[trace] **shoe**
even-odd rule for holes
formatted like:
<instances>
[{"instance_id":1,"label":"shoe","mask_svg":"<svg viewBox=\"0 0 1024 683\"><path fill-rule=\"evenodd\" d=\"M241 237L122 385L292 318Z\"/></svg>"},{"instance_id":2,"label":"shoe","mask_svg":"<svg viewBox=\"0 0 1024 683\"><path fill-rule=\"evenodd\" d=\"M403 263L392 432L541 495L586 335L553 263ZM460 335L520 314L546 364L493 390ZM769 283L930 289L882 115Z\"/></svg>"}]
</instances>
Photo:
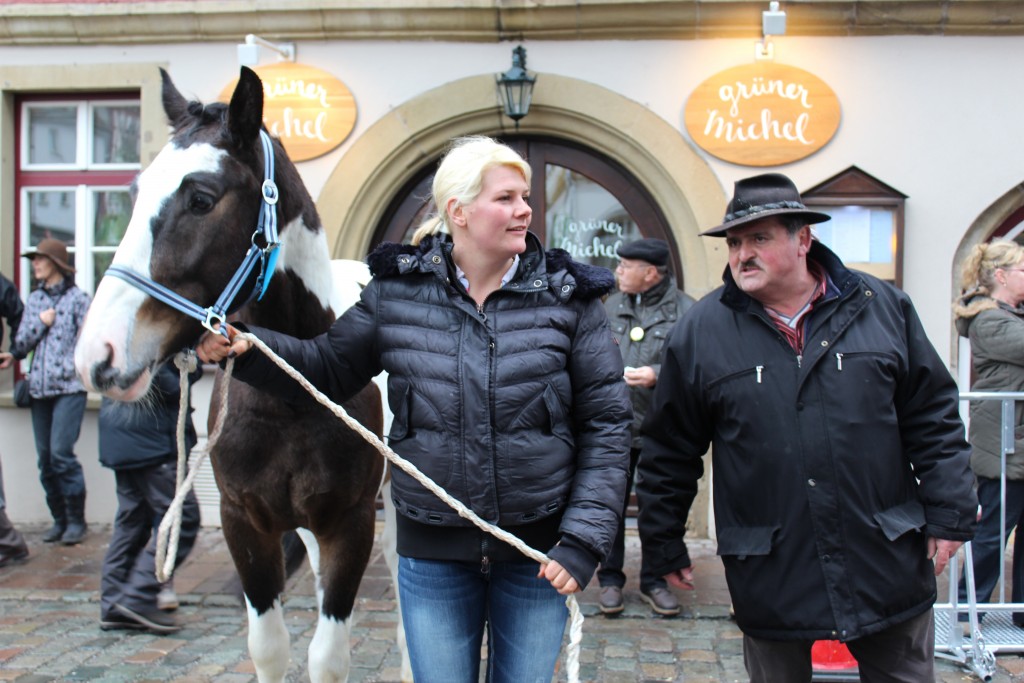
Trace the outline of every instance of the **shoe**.
<instances>
[{"instance_id":1,"label":"shoe","mask_svg":"<svg viewBox=\"0 0 1024 683\"><path fill-rule=\"evenodd\" d=\"M41 540L45 543L52 543L60 541L65 532L66 526L65 522L61 521L62 522L55 522L51 528L42 535Z\"/></svg>"},{"instance_id":2,"label":"shoe","mask_svg":"<svg viewBox=\"0 0 1024 683\"><path fill-rule=\"evenodd\" d=\"M15 565L22 564L28 560L29 552L27 546L12 553L6 554L0 554L0 568Z\"/></svg>"},{"instance_id":3,"label":"shoe","mask_svg":"<svg viewBox=\"0 0 1024 683\"><path fill-rule=\"evenodd\" d=\"M173 633L179 631L181 628L172 617L155 608L143 610L134 610L116 602L113 607L123 616L136 623L140 627L156 633Z\"/></svg>"},{"instance_id":4,"label":"shoe","mask_svg":"<svg viewBox=\"0 0 1024 683\"><path fill-rule=\"evenodd\" d=\"M648 591L641 591L641 598L650 605L654 612L663 616L674 616L679 614L681 610L680 605L675 595L666 588L656 587Z\"/></svg>"},{"instance_id":5,"label":"shoe","mask_svg":"<svg viewBox=\"0 0 1024 683\"><path fill-rule=\"evenodd\" d=\"M145 626L117 612L111 612L109 615L101 617L100 623L100 627L102 631L119 630L146 630Z\"/></svg>"},{"instance_id":6,"label":"shoe","mask_svg":"<svg viewBox=\"0 0 1024 683\"><path fill-rule=\"evenodd\" d=\"M82 542L86 535L87 528L85 524L72 521L67 526L60 539L60 543L64 545L76 545Z\"/></svg>"},{"instance_id":7,"label":"shoe","mask_svg":"<svg viewBox=\"0 0 1024 683\"><path fill-rule=\"evenodd\" d=\"M174 589L168 586L163 586L156 597L157 609L164 611L175 611L179 606L179 601Z\"/></svg>"},{"instance_id":8,"label":"shoe","mask_svg":"<svg viewBox=\"0 0 1024 683\"><path fill-rule=\"evenodd\" d=\"M599 599L599 608L601 612L607 615L612 614L618 614L624 610L624 605L622 593L622 589L617 586L602 586L600 590Z\"/></svg>"}]
</instances>

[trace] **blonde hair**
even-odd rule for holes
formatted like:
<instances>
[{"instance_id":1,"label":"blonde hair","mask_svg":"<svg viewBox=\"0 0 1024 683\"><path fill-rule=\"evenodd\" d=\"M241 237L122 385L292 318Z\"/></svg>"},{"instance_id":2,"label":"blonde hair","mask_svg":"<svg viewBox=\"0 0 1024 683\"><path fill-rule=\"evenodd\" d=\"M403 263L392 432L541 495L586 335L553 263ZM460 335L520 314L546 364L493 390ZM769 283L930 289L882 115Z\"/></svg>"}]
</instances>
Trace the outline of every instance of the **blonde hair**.
<instances>
[{"instance_id":1,"label":"blonde hair","mask_svg":"<svg viewBox=\"0 0 1024 683\"><path fill-rule=\"evenodd\" d=\"M998 240L987 243L976 244L970 251L962 264L961 273L961 287L963 292L990 295L996 285L995 271L999 269L1007 269L1017 265L1024 259L1024 248L1015 242L1003 240Z\"/></svg>"},{"instance_id":2,"label":"blonde hair","mask_svg":"<svg viewBox=\"0 0 1024 683\"><path fill-rule=\"evenodd\" d=\"M482 188L484 175L492 168L502 166L513 168L521 173L527 184L531 182L532 172L528 163L517 153L506 145L486 136L466 136L454 139L441 161L435 174L432 186L432 196L437 212L418 227L410 240L413 245L419 244L425 237L442 231L452 233L446 206L452 198L464 206L475 200Z\"/></svg>"}]
</instances>

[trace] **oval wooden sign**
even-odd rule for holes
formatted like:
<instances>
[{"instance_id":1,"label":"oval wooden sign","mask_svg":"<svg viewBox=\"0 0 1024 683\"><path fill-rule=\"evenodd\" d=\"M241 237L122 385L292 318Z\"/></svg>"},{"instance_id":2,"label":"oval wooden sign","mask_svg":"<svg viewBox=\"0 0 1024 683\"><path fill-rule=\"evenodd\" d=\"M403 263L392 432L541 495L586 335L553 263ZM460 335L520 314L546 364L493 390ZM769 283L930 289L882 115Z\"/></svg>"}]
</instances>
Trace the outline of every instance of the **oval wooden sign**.
<instances>
[{"instance_id":1,"label":"oval wooden sign","mask_svg":"<svg viewBox=\"0 0 1024 683\"><path fill-rule=\"evenodd\" d=\"M291 160L297 162L319 157L340 145L353 130L356 118L356 107L354 98L346 85L330 74L314 67L287 62L253 68L264 85L264 123L272 134L279 137ZM220 96L221 101L228 102L237 84L236 79L225 87Z\"/></svg>"},{"instance_id":2,"label":"oval wooden sign","mask_svg":"<svg viewBox=\"0 0 1024 683\"><path fill-rule=\"evenodd\" d=\"M723 160L745 166L776 166L799 160L821 149L838 131L841 115L838 98L829 86L816 76L799 68L765 61L727 69L707 79L694 90L686 104L684 116L686 129L696 144L709 153Z\"/></svg>"}]
</instances>

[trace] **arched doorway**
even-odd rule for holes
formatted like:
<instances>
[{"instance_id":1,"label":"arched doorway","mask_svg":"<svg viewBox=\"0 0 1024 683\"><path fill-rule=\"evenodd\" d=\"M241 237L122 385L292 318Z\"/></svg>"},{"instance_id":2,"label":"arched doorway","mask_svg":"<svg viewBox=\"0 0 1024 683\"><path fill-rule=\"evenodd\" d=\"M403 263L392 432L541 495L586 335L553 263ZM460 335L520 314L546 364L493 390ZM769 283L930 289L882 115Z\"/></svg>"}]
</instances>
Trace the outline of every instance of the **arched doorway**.
<instances>
[{"instance_id":1,"label":"arched doorway","mask_svg":"<svg viewBox=\"0 0 1024 683\"><path fill-rule=\"evenodd\" d=\"M502 139L528 160L533 171L531 196L534 218L531 228L548 248L563 248L578 260L614 269L618 244L643 237L657 237L670 243L673 257L672 266L680 286L684 286L678 248L664 215L642 185L619 164L599 153L573 142L544 136L506 136ZM407 242L418 225L436 210L429 198L436 162L435 158L424 165L408 184L397 194L375 230L370 248L383 241Z\"/></svg>"}]
</instances>

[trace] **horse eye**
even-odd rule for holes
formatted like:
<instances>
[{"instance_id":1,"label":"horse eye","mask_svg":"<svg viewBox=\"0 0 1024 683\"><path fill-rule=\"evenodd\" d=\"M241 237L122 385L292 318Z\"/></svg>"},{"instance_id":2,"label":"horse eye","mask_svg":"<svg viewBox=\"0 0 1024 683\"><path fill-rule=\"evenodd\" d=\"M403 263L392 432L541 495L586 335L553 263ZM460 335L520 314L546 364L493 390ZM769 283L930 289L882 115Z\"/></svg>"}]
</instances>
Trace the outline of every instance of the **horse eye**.
<instances>
[{"instance_id":1,"label":"horse eye","mask_svg":"<svg viewBox=\"0 0 1024 683\"><path fill-rule=\"evenodd\" d=\"M213 209L215 202L213 196L201 192L197 192L190 195L188 202L188 210L195 214L203 214L207 213Z\"/></svg>"}]
</instances>

